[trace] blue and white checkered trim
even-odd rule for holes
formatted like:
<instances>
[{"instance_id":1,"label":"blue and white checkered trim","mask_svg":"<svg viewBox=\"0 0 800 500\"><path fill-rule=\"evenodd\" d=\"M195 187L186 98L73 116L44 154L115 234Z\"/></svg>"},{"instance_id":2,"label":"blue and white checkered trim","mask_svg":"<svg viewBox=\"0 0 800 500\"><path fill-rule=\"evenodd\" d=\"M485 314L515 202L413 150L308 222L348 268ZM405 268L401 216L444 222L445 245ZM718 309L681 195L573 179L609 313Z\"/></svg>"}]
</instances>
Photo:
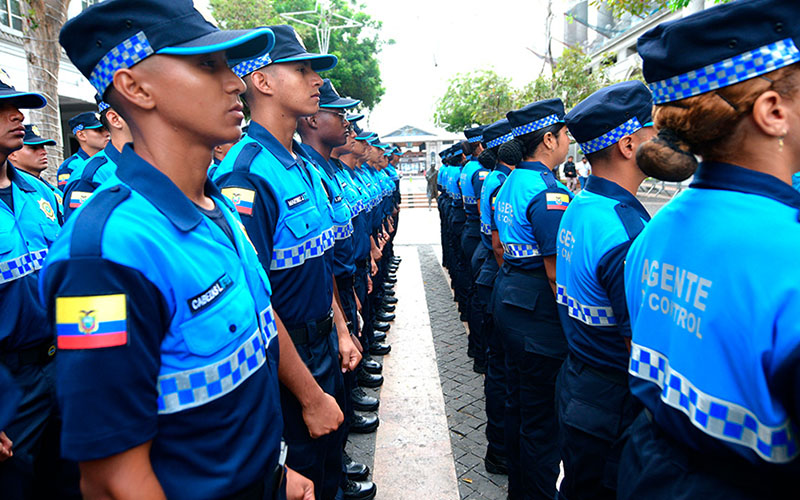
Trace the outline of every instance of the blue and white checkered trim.
<instances>
[{"instance_id":1,"label":"blue and white checkered trim","mask_svg":"<svg viewBox=\"0 0 800 500\"><path fill-rule=\"evenodd\" d=\"M463 195L463 203L465 204L472 205L476 205L479 203L479 199L475 197L465 195L464 197Z\"/></svg>"},{"instance_id":2,"label":"blue and white checkered trim","mask_svg":"<svg viewBox=\"0 0 800 500\"><path fill-rule=\"evenodd\" d=\"M564 120L557 115L553 114L546 117L524 125L512 128L512 133L516 138L532 132L539 130L557 123L563 123Z\"/></svg>"},{"instance_id":3,"label":"blue and white checkered trim","mask_svg":"<svg viewBox=\"0 0 800 500\"><path fill-rule=\"evenodd\" d=\"M634 117L608 132L590 141L583 143L579 143L580 147L584 154L590 154L604 149L616 143L625 136L630 135L639 130L643 127L636 117Z\"/></svg>"},{"instance_id":4,"label":"blue and white checkered trim","mask_svg":"<svg viewBox=\"0 0 800 500\"><path fill-rule=\"evenodd\" d=\"M92 85L99 93L102 96L107 88L111 85L114 73L120 69L129 68L155 53L144 33L140 31L132 37L124 41L115 47L102 58L96 66L90 75L89 80Z\"/></svg>"},{"instance_id":5,"label":"blue and white checkered trim","mask_svg":"<svg viewBox=\"0 0 800 500\"><path fill-rule=\"evenodd\" d=\"M634 343L631 347L629 373L635 377L655 383L662 389L661 400L668 405L684 413L689 417L692 424L703 432L717 439L744 446L752 450L769 463L787 463L798 456L798 440L793 424L788 420L778 426L772 426L761 423L753 412L737 404L726 401L704 393L690 382L685 376L671 369L668 359L661 353Z\"/></svg>"},{"instance_id":6,"label":"blue and white checkered trim","mask_svg":"<svg viewBox=\"0 0 800 500\"><path fill-rule=\"evenodd\" d=\"M82 124L80 124L78 125L72 129L72 132L74 136L77 132L85 129L85 126Z\"/></svg>"},{"instance_id":7,"label":"blue and white checkered trim","mask_svg":"<svg viewBox=\"0 0 800 500\"><path fill-rule=\"evenodd\" d=\"M249 74L263 67L269 65L272 61L268 53L257 58L241 62L233 67L232 70L235 74L241 78L243 78Z\"/></svg>"},{"instance_id":8,"label":"blue and white checkered trim","mask_svg":"<svg viewBox=\"0 0 800 500\"><path fill-rule=\"evenodd\" d=\"M590 326L615 326L617 323L612 307L608 306L590 306L584 305L568 295L564 286L557 284L557 303L566 306L568 311L569 316Z\"/></svg>"},{"instance_id":9,"label":"blue and white checkered trim","mask_svg":"<svg viewBox=\"0 0 800 500\"><path fill-rule=\"evenodd\" d=\"M0 262L0 284L2 284L13 281L41 269L49 249L44 249L28 253L19 257Z\"/></svg>"},{"instance_id":10,"label":"blue and white checkered trim","mask_svg":"<svg viewBox=\"0 0 800 500\"><path fill-rule=\"evenodd\" d=\"M687 73L649 84L656 105L671 102L698 95L741 82L795 63L800 61L800 52L791 38L787 38L736 56Z\"/></svg>"},{"instance_id":11,"label":"blue and white checkered trim","mask_svg":"<svg viewBox=\"0 0 800 500\"><path fill-rule=\"evenodd\" d=\"M477 135L479 136L472 137L467 139L468 143L472 143L481 142L483 139L483 135Z\"/></svg>"},{"instance_id":12,"label":"blue and white checkered trim","mask_svg":"<svg viewBox=\"0 0 800 500\"><path fill-rule=\"evenodd\" d=\"M206 404L231 392L265 363L266 357L265 343L260 329L255 332L233 353L224 359L206 366L160 376L157 381L159 414L171 414Z\"/></svg>"},{"instance_id":13,"label":"blue and white checkered trim","mask_svg":"<svg viewBox=\"0 0 800 500\"><path fill-rule=\"evenodd\" d=\"M482 234L487 235L491 235L491 226L482 222L481 223L480 229Z\"/></svg>"},{"instance_id":14,"label":"blue and white checkered trim","mask_svg":"<svg viewBox=\"0 0 800 500\"><path fill-rule=\"evenodd\" d=\"M259 313L259 317L261 321L261 327L264 334L266 348L268 348L272 339L276 338L278 333L277 330L273 308L270 305Z\"/></svg>"},{"instance_id":15,"label":"blue and white checkered trim","mask_svg":"<svg viewBox=\"0 0 800 500\"><path fill-rule=\"evenodd\" d=\"M334 237L335 241L347 239L349 237L353 234L353 226L350 220L346 225L334 226Z\"/></svg>"},{"instance_id":16,"label":"blue and white checkered trim","mask_svg":"<svg viewBox=\"0 0 800 500\"><path fill-rule=\"evenodd\" d=\"M107 109L110 108L110 105L103 101L100 101L98 104L98 112L101 113Z\"/></svg>"},{"instance_id":17,"label":"blue and white checkered trim","mask_svg":"<svg viewBox=\"0 0 800 500\"><path fill-rule=\"evenodd\" d=\"M506 256L516 258L525 258L539 256L540 252L537 244L525 244L503 243L504 253Z\"/></svg>"},{"instance_id":18,"label":"blue and white checkered trim","mask_svg":"<svg viewBox=\"0 0 800 500\"><path fill-rule=\"evenodd\" d=\"M274 249L270 269L277 270L288 269L302 265L308 259L318 257L322 255L333 246L335 240L333 228L330 228L319 235L310 239L295 247L283 249Z\"/></svg>"},{"instance_id":19,"label":"blue and white checkered trim","mask_svg":"<svg viewBox=\"0 0 800 500\"><path fill-rule=\"evenodd\" d=\"M513 132L501 136L494 139L490 141L485 146L490 149L508 142L514 138Z\"/></svg>"},{"instance_id":20,"label":"blue and white checkered trim","mask_svg":"<svg viewBox=\"0 0 800 500\"><path fill-rule=\"evenodd\" d=\"M462 199L462 195L459 193L450 193L451 198L454 200L459 201Z\"/></svg>"}]
</instances>

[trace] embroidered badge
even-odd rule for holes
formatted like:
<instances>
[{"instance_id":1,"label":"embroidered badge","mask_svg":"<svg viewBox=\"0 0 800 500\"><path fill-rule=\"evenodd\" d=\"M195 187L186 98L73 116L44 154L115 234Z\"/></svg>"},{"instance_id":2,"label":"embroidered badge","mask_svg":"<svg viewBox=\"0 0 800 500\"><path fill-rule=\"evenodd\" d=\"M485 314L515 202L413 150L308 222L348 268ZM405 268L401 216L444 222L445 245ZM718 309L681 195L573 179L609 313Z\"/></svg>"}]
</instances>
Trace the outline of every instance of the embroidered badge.
<instances>
[{"instance_id":1,"label":"embroidered badge","mask_svg":"<svg viewBox=\"0 0 800 500\"><path fill-rule=\"evenodd\" d=\"M562 211L566 210L570 200L568 194L558 193L546 193L546 206L547 210L557 210Z\"/></svg>"},{"instance_id":2,"label":"embroidered badge","mask_svg":"<svg viewBox=\"0 0 800 500\"><path fill-rule=\"evenodd\" d=\"M287 200L286 201L288 208L293 208L302 204L309 200L308 196L305 192L301 194L293 197Z\"/></svg>"},{"instance_id":3,"label":"embroidered badge","mask_svg":"<svg viewBox=\"0 0 800 500\"><path fill-rule=\"evenodd\" d=\"M236 208L238 213L245 215L252 215L254 199L255 199L255 191L237 187L231 187L227 188L223 188L221 192L232 201Z\"/></svg>"},{"instance_id":4,"label":"embroidered badge","mask_svg":"<svg viewBox=\"0 0 800 500\"><path fill-rule=\"evenodd\" d=\"M42 197L38 202L40 210L43 212L46 217L52 221L56 221L56 217L51 205Z\"/></svg>"},{"instance_id":5,"label":"embroidered badge","mask_svg":"<svg viewBox=\"0 0 800 500\"><path fill-rule=\"evenodd\" d=\"M73 209L80 207L93 193L89 192L73 191L70 195L69 207Z\"/></svg>"},{"instance_id":6,"label":"embroidered badge","mask_svg":"<svg viewBox=\"0 0 800 500\"><path fill-rule=\"evenodd\" d=\"M56 297L56 321L57 343L59 349L93 349L127 345L127 307L125 294L108 295L65 297Z\"/></svg>"}]
</instances>

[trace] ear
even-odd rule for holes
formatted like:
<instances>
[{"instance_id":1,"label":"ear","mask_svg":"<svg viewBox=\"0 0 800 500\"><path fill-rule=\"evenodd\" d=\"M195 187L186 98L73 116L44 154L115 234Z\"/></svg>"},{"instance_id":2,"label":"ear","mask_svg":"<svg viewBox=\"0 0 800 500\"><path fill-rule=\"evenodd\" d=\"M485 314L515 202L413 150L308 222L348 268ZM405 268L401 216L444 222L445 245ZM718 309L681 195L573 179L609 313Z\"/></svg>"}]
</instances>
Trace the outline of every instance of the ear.
<instances>
[{"instance_id":1,"label":"ear","mask_svg":"<svg viewBox=\"0 0 800 500\"><path fill-rule=\"evenodd\" d=\"M617 142L616 147L619 152L625 159L629 160L635 157L636 150L636 146L633 135L626 135L621 140Z\"/></svg>"},{"instance_id":2,"label":"ear","mask_svg":"<svg viewBox=\"0 0 800 500\"><path fill-rule=\"evenodd\" d=\"M305 121L308 127L314 130L318 130L319 126L317 118L317 114L302 118L305 120Z\"/></svg>"},{"instance_id":3,"label":"ear","mask_svg":"<svg viewBox=\"0 0 800 500\"><path fill-rule=\"evenodd\" d=\"M274 87L271 75L268 75L265 71L257 70L250 74L250 80L249 85L259 93L270 96L274 94Z\"/></svg>"},{"instance_id":4,"label":"ear","mask_svg":"<svg viewBox=\"0 0 800 500\"><path fill-rule=\"evenodd\" d=\"M156 105L155 99L150 87L147 83L142 81L142 72L135 67L117 70L114 75L113 80L114 89L126 100L138 107L145 110L152 110Z\"/></svg>"},{"instance_id":5,"label":"ear","mask_svg":"<svg viewBox=\"0 0 800 500\"><path fill-rule=\"evenodd\" d=\"M760 95L756 100L753 106L752 118L758 128L765 134L774 137L779 137L784 136L791 132L789 129L788 112L788 102L779 94L775 91L769 90Z\"/></svg>"},{"instance_id":6,"label":"ear","mask_svg":"<svg viewBox=\"0 0 800 500\"><path fill-rule=\"evenodd\" d=\"M84 130L81 130L75 133L75 137L79 140L77 141L85 142L87 139L86 133L84 128Z\"/></svg>"},{"instance_id":7,"label":"ear","mask_svg":"<svg viewBox=\"0 0 800 500\"><path fill-rule=\"evenodd\" d=\"M556 136L551 132L547 132L544 136L543 139L543 143L548 150L554 150L557 143L557 141Z\"/></svg>"}]
</instances>

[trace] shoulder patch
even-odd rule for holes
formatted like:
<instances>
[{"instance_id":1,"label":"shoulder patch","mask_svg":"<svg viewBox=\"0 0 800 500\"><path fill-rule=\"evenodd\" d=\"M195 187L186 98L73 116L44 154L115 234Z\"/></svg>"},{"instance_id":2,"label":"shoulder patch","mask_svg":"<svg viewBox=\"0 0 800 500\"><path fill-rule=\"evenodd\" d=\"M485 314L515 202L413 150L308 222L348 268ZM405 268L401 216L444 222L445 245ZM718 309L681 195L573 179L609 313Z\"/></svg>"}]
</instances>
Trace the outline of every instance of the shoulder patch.
<instances>
[{"instance_id":1,"label":"shoulder patch","mask_svg":"<svg viewBox=\"0 0 800 500\"><path fill-rule=\"evenodd\" d=\"M127 303L125 294L65 297L56 297L56 319L57 345L59 349L70 350L92 349L112 347L126 345L128 341L127 332Z\"/></svg>"},{"instance_id":2,"label":"shoulder patch","mask_svg":"<svg viewBox=\"0 0 800 500\"><path fill-rule=\"evenodd\" d=\"M483 181L484 180L485 180L489 173L488 171L482 170L480 171L479 172L479 180Z\"/></svg>"},{"instance_id":3,"label":"shoulder patch","mask_svg":"<svg viewBox=\"0 0 800 500\"><path fill-rule=\"evenodd\" d=\"M89 192L79 191L72 191L70 194L69 207L73 209L80 207L93 193Z\"/></svg>"},{"instance_id":4,"label":"shoulder patch","mask_svg":"<svg viewBox=\"0 0 800 500\"><path fill-rule=\"evenodd\" d=\"M569 195L562 193L546 193L546 206L547 210L554 210L565 211L570 201Z\"/></svg>"},{"instance_id":5,"label":"shoulder patch","mask_svg":"<svg viewBox=\"0 0 800 500\"><path fill-rule=\"evenodd\" d=\"M69 180L70 174L71 173L62 173L57 176L57 183L58 187L62 187L66 185L68 180Z\"/></svg>"},{"instance_id":6,"label":"shoulder patch","mask_svg":"<svg viewBox=\"0 0 800 500\"><path fill-rule=\"evenodd\" d=\"M255 199L255 191L239 187L227 187L221 189L221 193L230 199L233 203L238 213L244 215L252 215L254 201Z\"/></svg>"}]
</instances>

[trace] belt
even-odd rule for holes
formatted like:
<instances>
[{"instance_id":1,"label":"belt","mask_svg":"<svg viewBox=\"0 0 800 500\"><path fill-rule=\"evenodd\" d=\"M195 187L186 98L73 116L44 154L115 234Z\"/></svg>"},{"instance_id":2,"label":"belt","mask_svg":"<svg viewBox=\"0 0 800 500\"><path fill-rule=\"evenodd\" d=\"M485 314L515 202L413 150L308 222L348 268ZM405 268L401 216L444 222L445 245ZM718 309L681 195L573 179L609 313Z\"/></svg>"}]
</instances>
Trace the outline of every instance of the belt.
<instances>
[{"instance_id":1,"label":"belt","mask_svg":"<svg viewBox=\"0 0 800 500\"><path fill-rule=\"evenodd\" d=\"M276 500L280 497L279 490L285 479L285 463L288 452L288 447L282 439L281 444L278 464L263 478L257 481L235 494L228 496L223 500Z\"/></svg>"},{"instance_id":2,"label":"belt","mask_svg":"<svg viewBox=\"0 0 800 500\"><path fill-rule=\"evenodd\" d=\"M14 372L23 366L33 364L38 364L43 365L49 363L55 356L57 349L54 341L49 341L33 347L13 352L4 353L0 354L0 363L8 367L10 371Z\"/></svg>"},{"instance_id":3,"label":"belt","mask_svg":"<svg viewBox=\"0 0 800 500\"><path fill-rule=\"evenodd\" d=\"M517 267L512 266L506 263L505 263L503 268L507 269L506 274L514 273L518 273L527 276L542 279L548 280L549 279L543 266L534 270L528 270Z\"/></svg>"},{"instance_id":4,"label":"belt","mask_svg":"<svg viewBox=\"0 0 800 500\"><path fill-rule=\"evenodd\" d=\"M325 317L310 321L303 325L297 325L287 326L288 333L295 345L307 344L311 339L322 335L326 335L331 332L333 324L333 311L329 310L328 314Z\"/></svg>"},{"instance_id":5,"label":"belt","mask_svg":"<svg viewBox=\"0 0 800 500\"><path fill-rule=\"evenodd\" d=\"M585 370L600 378L617 385L628 386L628 373L621 371L601 368L597 368L586 363L579 359L574 355L570 353L569 358L579 371Z\"/></svg>"}]
</instances>

